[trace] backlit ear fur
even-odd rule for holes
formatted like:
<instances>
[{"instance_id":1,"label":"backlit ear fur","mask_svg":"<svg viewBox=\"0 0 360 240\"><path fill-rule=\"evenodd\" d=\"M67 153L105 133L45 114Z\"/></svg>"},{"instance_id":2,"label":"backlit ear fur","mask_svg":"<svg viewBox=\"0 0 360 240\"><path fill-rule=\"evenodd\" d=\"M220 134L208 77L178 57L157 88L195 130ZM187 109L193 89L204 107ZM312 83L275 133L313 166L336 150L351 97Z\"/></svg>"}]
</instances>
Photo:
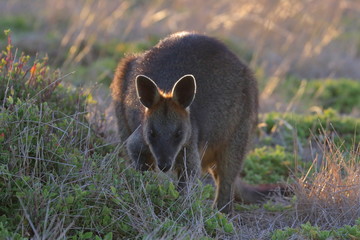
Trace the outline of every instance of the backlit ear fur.
<instances>
[{"instance_id":1,"label":"backlit ear fur","mask_svg":"<svg viewBox=\"0 0 360 240\"><path fill-rule=\"evenodd\" d=\"M193 75L187 74L189 75L185 75L178 80L175 84L172 90L172 97L174 101L175 101L180 105L185 108L189 107L193 101L195 97L196 91L196 81Z\"/></svg>"},{"instance_id":2,"label":"backlit ear fur","mask_svg":"<svg viewBox=\"0 0 360 240\"><path fill-rule=\"evenodd\" d=\"M158 88L155 82L148 77L144 75L138 75L136 78L135 82L137 95L140 101L145 107L150 108L156 104L160 99L160 92L159 94Z\"/></svg>"}]
</instances>

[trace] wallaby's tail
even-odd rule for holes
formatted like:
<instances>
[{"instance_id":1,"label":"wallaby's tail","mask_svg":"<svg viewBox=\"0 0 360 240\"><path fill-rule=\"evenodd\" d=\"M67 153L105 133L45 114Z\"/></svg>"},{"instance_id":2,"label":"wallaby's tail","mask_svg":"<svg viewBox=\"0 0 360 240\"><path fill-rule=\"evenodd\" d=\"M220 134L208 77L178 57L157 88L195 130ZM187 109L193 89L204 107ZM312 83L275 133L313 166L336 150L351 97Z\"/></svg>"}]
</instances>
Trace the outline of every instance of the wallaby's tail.
<instances>
[{"instance_id":1,"label":"wallaby's tail","mask_svg":"<svg viewBox=\"0 0 360 240\"><path fill-rule=\"evenodd\" d=\"M270 184L254 185L250 185L242 181L240 177L236 178L234 193L236 201L240 201L246 203L259 203L263 202L268 199L268 198L277 194L283 195L284 196L288 196L293 194L292 189L291 191L291 186L280 184Z\"/></svg>"}]
</instances>

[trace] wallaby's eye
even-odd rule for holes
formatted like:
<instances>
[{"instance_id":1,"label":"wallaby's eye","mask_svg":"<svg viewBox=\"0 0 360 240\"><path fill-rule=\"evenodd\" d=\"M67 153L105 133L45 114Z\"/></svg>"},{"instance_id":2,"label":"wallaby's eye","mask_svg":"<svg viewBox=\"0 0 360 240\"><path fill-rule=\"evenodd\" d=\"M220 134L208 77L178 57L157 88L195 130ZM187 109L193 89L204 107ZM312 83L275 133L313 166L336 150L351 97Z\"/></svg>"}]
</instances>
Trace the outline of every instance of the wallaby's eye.
<instances>
[{"instance_id":1,"label":"wallaby's eye","mask_svg":"<svg viewBox=\"0 0 360 240\"><path fill-rule=\"evenodd\" d=\"M156 136L155 131L151 129L150 128L149 134L151 138L155 138Z\"/></svg>"},{"instance_id":2,"label":"wallaby's eye","mask_svg":"<svg viewBox=\"0 0 360 240\"><path fill-rule=\"evenodd\" d=\"M175 135L175 138L179 139L182 135L182 130L178 130L176 131L174 137Z\"/></svg>"}]
</instances>

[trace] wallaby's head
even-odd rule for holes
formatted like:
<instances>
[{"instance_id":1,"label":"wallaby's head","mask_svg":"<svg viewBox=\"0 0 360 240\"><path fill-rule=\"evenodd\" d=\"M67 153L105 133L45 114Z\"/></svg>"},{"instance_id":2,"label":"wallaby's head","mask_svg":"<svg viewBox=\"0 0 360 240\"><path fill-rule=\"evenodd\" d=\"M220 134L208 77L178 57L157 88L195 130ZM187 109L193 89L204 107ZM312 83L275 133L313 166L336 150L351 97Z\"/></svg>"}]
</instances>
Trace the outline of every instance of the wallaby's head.
<instances>
[{"instance_id":1,"label":"wallaby's head","mask_svg":"<svg viewBox=\"0 0 360 240\"><path fill-rule=\"evenodd\" d=\"M146 109L142 125L144 139L148 145L155 159L160 170L167 171L172 167L176 157L182 148L188 141L191 135L190 111L189 108L194 99L196 91L196 83L195 78L191 75L186 75L179 79L174 85L171 92L166 93L161 90L153 80L143 75L139 75L136 79L136 89L139 100Z\"/></svg>"}]
</instances>

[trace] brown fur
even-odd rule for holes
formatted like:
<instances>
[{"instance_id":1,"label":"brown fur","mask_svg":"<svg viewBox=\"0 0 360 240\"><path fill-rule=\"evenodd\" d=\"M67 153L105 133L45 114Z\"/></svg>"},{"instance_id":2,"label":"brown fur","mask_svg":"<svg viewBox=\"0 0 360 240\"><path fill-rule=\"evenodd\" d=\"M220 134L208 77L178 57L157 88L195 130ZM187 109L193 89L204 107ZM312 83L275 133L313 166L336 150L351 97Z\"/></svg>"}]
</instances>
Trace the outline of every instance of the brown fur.
<instances>
[{"instance_id":1,"label":"brown fur","mask_svg":"<svg viewBox=\"0 0 360 240\"><path fill-rule=\"evenodd\" d=\"M136 57L135 55L131 55L126 57L119 63L115 73L115 76L111 85L112 94L112 98L115 104L116 111L116 116L119 122L121 122L121 131L119 131L121 141L125 141L131 133L133 131L128 122L132 120L127 118L125 101L126 95L126 90L128 87L128 81L124 81L124 79L128 79L132 77L130 75L132 67L135 63Z\"/></svg>"},{"instance_id":2,"label":"brown fur","mask_svg":"<svg viewBox=\"0 0 360 240\"><path fill-rule=\"evenodd\" d=\"M211 173L217 186L216 197L214 203L217 208L224 212L231 212L233 197L249 202L256 202L264 198L273 188L257 188L246 185L238 178L249 143L250 136L257 122L258 97L257 84L251 71L236 56L217 40L196 33L181 33L170 36L148 51L140 55L127 57L120 62L111 87L121 140L126 141L129 155L133 160L137 169L144 170L158 168L167 171L170 167L178 173L180 189L193 177L197 178L201 171Z\"/></svg>"}]
</instances>

